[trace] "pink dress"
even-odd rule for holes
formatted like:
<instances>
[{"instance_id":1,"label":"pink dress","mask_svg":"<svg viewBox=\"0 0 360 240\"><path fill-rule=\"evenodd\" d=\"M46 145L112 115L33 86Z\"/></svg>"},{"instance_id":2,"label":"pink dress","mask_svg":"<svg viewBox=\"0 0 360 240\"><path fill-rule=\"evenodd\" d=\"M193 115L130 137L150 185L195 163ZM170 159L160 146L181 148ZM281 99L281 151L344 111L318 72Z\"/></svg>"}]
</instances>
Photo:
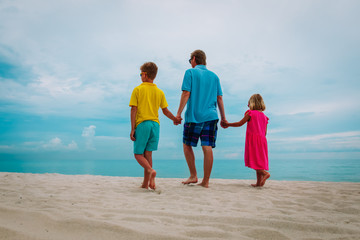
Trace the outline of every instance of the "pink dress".
<instances>
[{"instance_id":1,"label":"pink dress","mask_svg":"<svg viewBox=\"0 0 360 240\"><path fill-rule=\"evenodd\" d=\"M262 112L255 110L249 110L244 114L248 113L251 117L247 124L246 136L245 145L245 166L246 166L255 170L269 170L268 161L268 149L266 135L266 129L268 122L269 118Z\"/></svg>"}]
</instances>

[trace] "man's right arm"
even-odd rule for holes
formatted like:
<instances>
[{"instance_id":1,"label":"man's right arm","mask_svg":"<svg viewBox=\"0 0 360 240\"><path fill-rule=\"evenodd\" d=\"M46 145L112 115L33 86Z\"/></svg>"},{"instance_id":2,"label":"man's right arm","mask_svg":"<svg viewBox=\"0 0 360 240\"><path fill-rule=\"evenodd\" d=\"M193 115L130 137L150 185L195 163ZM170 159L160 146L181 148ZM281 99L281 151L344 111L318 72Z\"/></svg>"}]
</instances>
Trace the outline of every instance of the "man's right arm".
<instances>
[{"instance_id":1,"label":"man's right arm","mask_svg":"<svg viewBox=\"0 0 360 240\"><path fill-rule=\"evenodd\" d=\"M185 107L190 96L190 92L188 91L183 91L181 97L179 106L176 118L181 118L181 115L184 108Z\"/></svg>"}]
</instances>

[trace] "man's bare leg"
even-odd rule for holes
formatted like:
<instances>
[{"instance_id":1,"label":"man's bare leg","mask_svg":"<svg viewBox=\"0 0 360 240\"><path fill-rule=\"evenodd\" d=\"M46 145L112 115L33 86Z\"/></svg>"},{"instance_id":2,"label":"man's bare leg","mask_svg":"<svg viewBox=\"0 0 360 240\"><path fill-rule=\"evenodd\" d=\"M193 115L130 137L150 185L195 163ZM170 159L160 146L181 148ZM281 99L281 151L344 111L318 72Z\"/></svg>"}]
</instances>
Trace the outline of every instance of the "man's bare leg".
<instances>
[{"instance_id":1,"label":"man's bare leg","mask_svg":"<svg viewBox=\"0 0 360 240\"><path fill-rule=\"evenodd\" d=\"M198 181L196 168L195 163L195 156L193 151L192 146L191 146L184 144L183 143L183 148L185 157L189 168L190 173L190 177L185 181L181 182L184 184L197 183Z\"/></svg>"},{"instance_id":2,"label":"man's bare leg","mask_svg":"<svg viewBox=\"0 0 360 240\"><path fill-rule=\"evenodd\" d=\"M202 146L203 151L204 155L204 177L202 181L199 185L208 188L210 176L211 174L213 163L213 154L212 147L210 146Z\"/></svg>"},{"instance_id":3,"label":"man's bare leg","mask_svg":"<svg viewBox=\"0 0 360 240\"><path fill-rule=\"evenodd\" d=\"M155 189L155 180L156 172L151 166L147 159L145 158L143 154L134 154L135 156L135 158L138 162L145 170L147 173L149 177L149 187ZM144 181L145 179L147 175L144 175Z\"/></svg>"}]
</instances>

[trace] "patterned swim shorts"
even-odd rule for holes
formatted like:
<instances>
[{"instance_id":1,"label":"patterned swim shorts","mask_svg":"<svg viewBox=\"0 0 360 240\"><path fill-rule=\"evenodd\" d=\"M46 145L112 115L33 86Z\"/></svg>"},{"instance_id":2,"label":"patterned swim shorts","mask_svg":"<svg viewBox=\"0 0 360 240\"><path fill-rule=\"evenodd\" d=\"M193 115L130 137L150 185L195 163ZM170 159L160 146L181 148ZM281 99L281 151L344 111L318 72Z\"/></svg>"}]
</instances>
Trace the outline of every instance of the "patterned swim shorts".
<instances>
[{"instance_id":1,"label":"patterned swim shorts","mask_svg":"<svg viewBox=\"0 0 360 240\"><path fill-rule=\"evenodd\" d=\"M218 120L211 120L213 121L209 121L201 123L191 123L189 122L184 124L183 139L183 143L187 145L196 147L198 142L199 136L201 140L201 146L212 146L212 148L215 148L215 145L218 127L217 126Z\"/></svg>"}]
</instances>

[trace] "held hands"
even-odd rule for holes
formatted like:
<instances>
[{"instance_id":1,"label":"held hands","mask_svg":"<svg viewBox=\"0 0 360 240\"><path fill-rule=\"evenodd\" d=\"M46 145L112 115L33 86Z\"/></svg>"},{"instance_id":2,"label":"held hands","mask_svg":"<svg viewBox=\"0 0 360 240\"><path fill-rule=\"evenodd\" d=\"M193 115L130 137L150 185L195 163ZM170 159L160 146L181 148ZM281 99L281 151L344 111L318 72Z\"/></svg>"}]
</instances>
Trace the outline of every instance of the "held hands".
<instances>
[{"instance_id":1,"label":"held hands","mask_svg":"<svg viewBox=\"0 0 360 240\"><path fill-rule=\"evenodd\" d=\"M176 116L174 120L173 121L174 125L178 125L181 124L182 120L181 116ZM134 141L136 140L135 135L135 129L132 129L130 133L130 138L133 142Z\"/></svg>"},{"instance_id":2,"label":"held hands","mask_svg":"<svg viewBox=\"0 0 360 240\"><path fill-rule=\"evenodd\" d=\"M173 121L174 125L178 125L181 124L182 120L181 116L179 115L177 115Z\"/></svg>"},{"instance_id":3,"label":"held hands","mask_svg":"<svg viewBox=\"0 0 360 240\"><path fill-rule=\"evenodd\" d=\"M223 121L222 119L220 123L221 127L225 129L229 127L229 124L227 120L225 118Z\"/></svg>"}]
</instances>

